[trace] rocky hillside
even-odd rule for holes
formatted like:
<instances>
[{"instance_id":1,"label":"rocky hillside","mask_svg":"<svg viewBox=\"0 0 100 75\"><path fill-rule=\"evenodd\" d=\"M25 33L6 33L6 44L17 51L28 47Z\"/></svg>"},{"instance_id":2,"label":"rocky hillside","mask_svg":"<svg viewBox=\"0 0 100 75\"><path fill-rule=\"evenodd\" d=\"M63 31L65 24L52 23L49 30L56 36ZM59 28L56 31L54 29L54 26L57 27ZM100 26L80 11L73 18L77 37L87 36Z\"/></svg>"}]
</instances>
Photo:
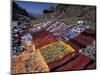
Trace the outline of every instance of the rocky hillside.
<instances>
[{"instance_id":1,"label":"rocky hillside","mask_svg":"<svg viewBox=\"0 0 100 75\"><path fill-rule=\"evenodd\" d=\"M31 18L31 19L35 19L35 18L28 14L28 12L24 9L19 6L16 2L13 2L12 5L12 19L14 20L18 20L21 16L25 16Z\"/></svg>"},{"instance_id":2,"label":"rocky hillside","mask_svg":"<svg viewBox=\"0 0 100 75\"><path fill-rule=\"evenodd\" d=\"M68 23L73 23L77 20L84 20L86 24L88 24L93 25L91 24L95 25L96 21L96 7L94 6L85 6L81 5L83 6L77 5L64 5L60 4L59 6L58 4L58 8L64 8L65 9L65 13L63 14L64 20L65 21Z\"/></svg>"},{"instance_id":3,"label":"rocky hillside","mask_svg":"<svg viewBox=\"0 0 100 75\"><path fill-rule=\"evenodd\" d=\"M57 19L59 15L60 16L63 18L59 19L67 24L71 24L75 23L79 20L83 20L86 24L91 26L91 28L95 28L96 20L96 7L94 6L78 5L74 5L62 4L58 4L56 8L52 10L54 11L50 12L52 11L48 12L47 10L48 10L50 9L46 9L46 11L48 13L44 13L44 16L41 17L36 20L34 20L34 23L40 22L48 20L51 20L53 16L54 17L56 17L52 19L56 19L55 18Z\"/></svg>"}]
</instances>

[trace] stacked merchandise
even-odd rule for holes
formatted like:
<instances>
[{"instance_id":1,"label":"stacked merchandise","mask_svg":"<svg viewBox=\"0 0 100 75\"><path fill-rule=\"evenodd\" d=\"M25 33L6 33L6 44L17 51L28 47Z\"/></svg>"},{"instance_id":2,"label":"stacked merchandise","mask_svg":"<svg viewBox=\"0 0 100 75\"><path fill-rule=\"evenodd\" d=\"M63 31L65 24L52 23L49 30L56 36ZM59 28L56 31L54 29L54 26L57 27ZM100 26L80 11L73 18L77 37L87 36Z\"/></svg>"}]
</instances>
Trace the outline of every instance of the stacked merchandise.
<instances>
[{"instance_id":1,"label":"stacked merchandise","mask_svg":"<svg viewBox=\"0 0 100 75\"><path fill-rule=\"evenodd\" d=\"M48 21L46 22L42 22L44 23L35 24L32 28L31 27L29 31L32 33L39 32L43 30L44 30L53 23L52 21Z\"/></svg>"},{"instance_id":2,"label":"stacked merchandise","mask_svg":"<svg viewBox=\"0 0 100 75\"><path fill-rule=\"evenodd\" d=\"M60 34L60 38L66 42L67 41L75 37L76 36L78 36L81 32L85 30L85 28L82 28L82 27L78 25L79 26L71 26L65 30L63 31L56 32L56 33L59 33L58 38ZM63 29L63 28L62 27L62 29Z\"/></svg>"},{"instance_id":3,"label":"stacked merchandise","mask_svg":"<svg viewBox=\"0 0 100 75\"><path fill-rule=\"evenodd\" d=\"M22 73L26 73L39 72L48 72L49 71L49 67L48 66L44 60L39 50L34 47L36 46L32 43L31 42L30 40L29 42L23 45L23 47L27 50L25 51L21 54L17 56L12 56L12 61L13 59L12 64L12 74Z\"/></svg>"},{"instance_id":4,"label":"stacked merchandise","mask_svg":"<svg viewBox=\"0 0 100 75\"><path fill-rule=\"evenodd\" d=\"M57 71L74 70L92 69L95 69L96 67L96 61L95 63L96 57L96 51L95 44L96 34L95 30L91 29L86 29L84 25L83 24L67 25L65 23L58 21L49 21L35 25L32 27L28 28L30 30L27 30L27 23L23 22L23 20L17 24L20 24L17 27L17 28L22 25L22 27L23 27L26 28L24 32L23 28L22 29L22 34L20 34L20 38L18 34L13 36L16 40L16 35L20 43L19 48L24 49L25 49L21 54L17 56L13 56L13 66L15 67L12 67L13 71L13 73L21 73L36 72L40 72ZM13 34L14 32L18 32L21 30L16 30L16 28L14 28ZM13 44L17 44L14 40L13 43ZM16 51L20 52L20 49L16 50ZM14 47L18 47L16 46L14 45Z\"/></svg>"},{"instance_id":5,"label":"stacked merchandise","mask_svg":"<svg viewBox=\"0 0 100 75\"><path fill-rule=\"evenodd\" d=\"M70 39L74 38L74 37L79 35L79 34L85 30L85 26L83 24L71 25L66 25L65 23L57 21L53 22L50 26L47 27L46 31L48 31L48 32L53 34L53 35L57 37L61 40L66 42L67 41Z\"/></svg>"},{"instance_id":6,"label":"stacked merchandise","mask_svg":"<svg viewBox=\"0 0 100 75\"><path fill-rule=\"evenodd\" d=\"M26 43L28 42L26 41L31 41L32 39L32 35L29 33L24 34L21 38L21 43L22 45Z\"/></svg>"},{"instance_id":7,"label":"stacked merchandise","mask_svg":"<svg viewBox=\"0 0 100 75\"><path fill-rule=\"evenodd\" d=\"M71 46L76 50L79 50L81 48L86 48L86 46L90 44L94 41L95 41L95 31L92 29L87 29L81 33L77 36L72 39L71 39L65 43L72 45ZM91 31L91 32L90 33L90 31ZM84 33L85 33L85 34L84 35Z\"/></svg>"},{"instance_id":8,"label":"stacked merchandise","mask_svg":"<svg viewBox=\"0 0 100 75\"><path fill-rule=\"evenodd\" d=\"M56 21L52 24L52 25L47 28L46 30L50 32L53 32L53 29L55 32L55 28L57 28L60 24L60 22Z\"/></svg>"},{"instance_id":9,"label":"stacked merchandise","mask_svg":"<svg viewBox=\"0 0 100 75\"><path fill-rule=\"evenodd\" d=\"M15 54L19 54L19 53L24 51L25 50L20 47L22 42L21 43L21 38L24 34L28 32L28 28L32 26L30 21L23 17L21 18L20 18L18 22L17 21L16 25L13 25L12 32L12 44L13 42L12 47L12 54L14 55Z\"/></svg>"}]
</instances>

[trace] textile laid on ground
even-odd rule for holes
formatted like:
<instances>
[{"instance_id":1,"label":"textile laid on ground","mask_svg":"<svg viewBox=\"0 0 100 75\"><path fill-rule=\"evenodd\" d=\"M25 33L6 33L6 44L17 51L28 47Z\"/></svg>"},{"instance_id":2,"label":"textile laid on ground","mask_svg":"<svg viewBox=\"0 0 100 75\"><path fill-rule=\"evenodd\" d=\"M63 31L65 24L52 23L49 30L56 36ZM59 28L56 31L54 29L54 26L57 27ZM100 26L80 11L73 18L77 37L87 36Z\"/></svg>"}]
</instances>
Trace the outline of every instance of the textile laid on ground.
<instances>
[{"instance_id":1,"label":"textile laid on ground","mask_svg":"<svg viewBox=\"0 0 100 75\"><path fill-rule=\"evenodd\" d=\"M48 65L47 65L42 56L39 50L35 49L35 46L33 45L25 45L24 47L26 48L26 52L25 50L21 55L17 56L13 57L15 56L12 57L13 62L12 63L12 73L14 74L19 73L23 73L36 72L45 72L49 71Z\"/></svg>"},{"instance_id":2,"label":"textile laid on ground","mask_svg":"<svg viewBox=\"0 0 100 75\"><path fill-rule=\"evenodd\" d=\"M91 42L95 39L89 36L85 36L80 34L79 36L74 38L74 40L76 40L85 45L87 45L91 43L93 43Z\"/></svg>"},{"instance_id":3,"label":"textile laid on ground","mask_svg":"<svg viewBox=\"0 0 100 75\"><path fill-rule=\"evenodd\" d=\"M54 62L52 62L48 63L48 65L50 69L50 71L60 71L73 70L80 70L88 68L91 64L88 64L92 62L93 64L93 60L91 58L79 53L75 53L73 54L75 55L71 54L65 56L61 59ZM87 66L88 66L88 67L87 68ZM94 66L94 68L95 68L95 67Z\"/></svg>"},{"instance_id":4,"label":"textile laid on ground","mask_svg":"<svg viewBox=\"0 0 100 75\"><path fill-rule=\"evenodd\" d=\"M79 34L85 30L85 27L80 25L73 27L70 31L66 33L67 38L69 39L74 38L74 37L79 35Z\"/></svg>"},{"instance_id":5,"label":"textile laid on ground","mask_svg":"<svg viewBox=\"0 0 100 75\"><path fill-rule=\"evenodd\" d=\"M91 29L87 29L81 33L77 36L72 39L71 39L68 41L66 43L73 47L75 50L78 50L82 48L86 48L86 46L92 43L95 39L95 37L91 36L92 35L90 34L95 35L95 31ZM92 31L91 33L87 32L89 31L87 30ZM89 34L87 35L83 33L85 33Z\"/></svg>"},{"instance_id":6,"label":"textile laid on ground","mask_svg":"<svg viewBox=\"0 0 100 75\"><path fill-rule=\"evenodd\" d=\"M35 44L37 49L49 44L53 43L54 42L58 41L58 39L53 36L54 35L49 34L47 35L43 37L36 36L38 37L34 40L35 42Z\"/></svg>"},{"instance_id":7,"label":"textile laid on ground","mask_svg":"<svg viewBox=\"0 0 100 75\"><path fill-rule=\"evenodd\" d=\"M75 37L75 36L78 36L82 32L85 30L85 26L82 26L82 25L77 25L77 26L75 25L75 26L72 25L72 26L66 28L66 29L64 29L62 28L62 29L60 27L59 30L61 29L61 31L56 31L52 34L54 35L63 41L67 41ZM66 25L65 25L66 26ZM62 29L63 29L63 30Z\"/></svg>"},{"instance_id":8,"label":"textile laid on ground","mask_svg":"<svg viewBox=\"0 0 100 75\"><path fill-rule=\"evenodd\" d=\"M45 37L45 36L49 35L49 32L48 32L44 30L41 31L33 33L32 34L34 41L36 39Z\"/></svg>"},{"instance_id":9,"label":"textile laid on ground","mask_svg":"<svg viewBox=\"0 0 100 75\"><path fill-rule=\"evenodd\" d=\"M53 43L45 46L41 48L40 49L41 54L42 54L45 61L48 62L52 62L57 60L60 59L67 54L71 53L75 51L70 45L66 44L63 42L62 41L58 41L58 42Z\"/></svg>"},{"instance_id":10,"label":"textile laid on ground","mask_svg":"<svg viewBox=\"0 0 100 75\"><path fill-rule=\"evenodd\" d=\"M55 71L53 69L60 65L61 64L62 64L67 61L71 59L72 58L72 54L74 53L70 53L66 55L62 58L53 62L49 62L47 63L49 67L50 71Z\"/></svg>"},{"instance_id":11,"label":"textile laid on ground","mask_svg":"<svg viewBox=\"0 0 100 75\"><path fill-rule=\"evenodd\" d=\"M60 22L58 22L57 21L53 23L51 27L50 25L46 30L50 32L51 33L58 32L60 29L62 31L63 29L63 31L69 27L64 23Z\"/></svg>"},{"instance_id":12,"label":"textile laid on ground","mask_svg":"<svg viewBox=\"0 0 100 75\"><path fill-rule=\"evenodd\" d=\"M14 54L12 57L12 73L14 74L19 73L40 72L57 71L75 70L91 69L95 69L96 67L96 52L95 43L96 35L96 31L92 29L88 29L82 24L70 25L66 25L65 23L58 21L50 21L46 22L35 25L31 28L29 28L28 33L22 33L24 34L19 37L18 35L13 36L16 38L17 38L13 43L15 42L16 45L16 41L21 40L20 42L21 42L19 46L14 45L14 48L17 47L17 50L15 50ZM27 30L27 28L23 22L24 28L26 28ZM16 52L21 53L17 55ZM23 51L19 49L24 49Z\"/></svg>"},{"instance_id":13,"label":"textile laid on ground","mask_svg":"<svg viewBox=\"0 0 100 75\"><path fill-rule=\"evenodd\" d=\"M87 64L92 61L91 58L88 57L84 55L80 54L81 55L78 55L75 59L64 65L63 65L55 70L55 71L59 71L72 70L80 70L84 69Z\"/></svg>"},{"instance_id":14,"label":"textile laid on ground","mask_svg":"<svg viewBox=\"0 0 100 75\"><path fill-rule=\"evenodd\" d=\"M25 43L26 40L30 40L32 38L30 38L30 33L28 31L29 31L29 30L32 26L32 25L31 21L23 16L24 17L19 18L19 20L18 21L14 21L14 23L12 23L12 53L11 51L12 55L18 55L19 53L24 51L21 47L20 49L20 45L24 43ZM27 33L28 33L29 33L28 35Z\"/></svg>"},{"instance_id":15,"label":"textile laid on ground","mask_svg":"<svg viewBox=\"0 0 100 75\"><path fill-rule=\"evenodd\" d=\"M52 34L61 40L64 41L68 40L67 36L65 35L74 27L72 26L67 27L67 25L64 26L60 28L59 26L59 30L52 33Z\"/></svg>"}]
</instances>

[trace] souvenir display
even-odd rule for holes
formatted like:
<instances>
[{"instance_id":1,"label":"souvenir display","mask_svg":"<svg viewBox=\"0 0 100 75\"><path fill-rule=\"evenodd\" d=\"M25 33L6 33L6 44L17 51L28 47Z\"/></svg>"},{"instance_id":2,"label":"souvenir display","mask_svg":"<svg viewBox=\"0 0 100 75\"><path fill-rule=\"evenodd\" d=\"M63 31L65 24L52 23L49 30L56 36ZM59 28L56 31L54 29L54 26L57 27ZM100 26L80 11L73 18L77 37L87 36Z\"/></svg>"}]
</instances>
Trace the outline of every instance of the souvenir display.
<instances>
[{"instance_id":1,"label":"souvenir display","mask_svg":"<svg viewBox=\"0 0 100 75\"><path fill-rule=\"evenodd\" d=\"M28 74L39 73L44 72L42 73L49 72L59 72L66 71L85 70L96 69L96 6L88 5L80 5L53 3L39 2L25 1L21 1L13 0L11 4L12 7L11 8L12 17L11 24L11 74L17 75L18 74Z\"/></svg>"}]
</instances>

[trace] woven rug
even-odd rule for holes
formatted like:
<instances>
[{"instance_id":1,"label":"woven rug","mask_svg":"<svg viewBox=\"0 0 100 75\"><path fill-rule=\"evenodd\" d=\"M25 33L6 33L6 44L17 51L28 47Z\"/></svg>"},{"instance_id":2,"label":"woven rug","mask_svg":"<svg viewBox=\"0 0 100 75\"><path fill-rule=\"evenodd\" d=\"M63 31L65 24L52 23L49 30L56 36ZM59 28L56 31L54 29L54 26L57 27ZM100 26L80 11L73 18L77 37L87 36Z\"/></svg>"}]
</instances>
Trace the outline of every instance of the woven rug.
<instances>
[{"instance_id":1,"label":"woven rug","mask_svg":"<svg viewBox=\"0 0 100 75\"><path fill-rule=\"evenodd\" d=\"M52 62L62 58L64 56L69 53L71 53L75 51L70 45L63 43L65 42L59 41L54 43L53 43L45 46L39 49L41 53L41 55L43 55L44 60L47 62Z\"/></svg>"}]
</instances>

